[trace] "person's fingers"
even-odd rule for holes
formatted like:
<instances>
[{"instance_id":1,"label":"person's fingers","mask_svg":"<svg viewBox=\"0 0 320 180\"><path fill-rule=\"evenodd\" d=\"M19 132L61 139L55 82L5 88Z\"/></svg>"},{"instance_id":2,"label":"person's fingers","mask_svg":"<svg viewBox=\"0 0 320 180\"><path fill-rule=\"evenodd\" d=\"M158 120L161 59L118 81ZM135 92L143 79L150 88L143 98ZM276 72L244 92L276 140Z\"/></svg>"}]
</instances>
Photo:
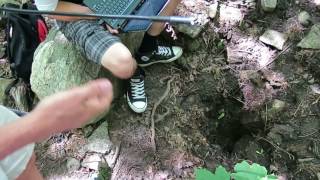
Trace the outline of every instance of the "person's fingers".
<instances>
[{"instance_id":1,"label":"person's fingers","mask_svg":"<svg viewBox=\"0 0 320 180\"><path fill-rule=\"evenodd\" d=\"M83 103L84 104L86 109L91 112L94 113L98 113L108 108L111 103L113 98L113 94L112 85L109 80L101 79L102 80L97 80L90 83L87 86L83 91L86 91L89 95L90 96L86 96L86 98Z\"/></svg>"},{"instance_id":2,"label":"person's fingers","mask_svg":"<svg viewBox=\"0 0 320 180\"><path fill-rule=\"evenodd\" d=\"M112 34L119 34L119 31L115 29L114 29L108 25L106 25L107 30Z\"/></svg>"}]
</instances>

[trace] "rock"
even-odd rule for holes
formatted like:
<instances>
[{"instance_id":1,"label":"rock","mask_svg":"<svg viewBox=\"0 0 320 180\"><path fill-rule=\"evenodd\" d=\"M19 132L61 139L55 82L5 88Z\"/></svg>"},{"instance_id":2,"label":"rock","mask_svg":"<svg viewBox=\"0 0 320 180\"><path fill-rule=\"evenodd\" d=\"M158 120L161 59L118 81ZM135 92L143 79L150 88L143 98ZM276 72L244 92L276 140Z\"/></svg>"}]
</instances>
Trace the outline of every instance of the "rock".
<instances>
[{"instance_id":1,"label":"rock","mask_svg":"<svg viewBox=\"0 0 320 180\"><path fill-rule=\"evenodd\" d=\"M277 0L261 0L261 6L263 10L267 12L271 12L276 8L277 4Z\"/></svg>"},{"instance_id":2,"label":"rock","mask_svg":"<svg viewBox=\"0 0 320 180\"><path fill-rule=\"evenodd\" d=\"M282 135L289 136L294 132L294 129L289 125L279 125L275 124L274 126L275 127L271 129L271 131Z\"/></svg>"},{"instance_id":3,"label":"rock","mask_svg":"<svg viewBox=\"0 0 320 180\"><path fill-rule=\"evenodd\" d=\"M301 11L303 12L299 13L298 17L298 21L301 22L299 23L305 26L309 25L311 21L311 17L309 13L305 11Z\"/></svg>"},{"instance_id":4,"label":"rock","mask_svg":"<svg viewBox=\"0 0 320 180\"><path fill-rule=\"evenodd\" d=\"M90 152L94 152L98 153L105 154L111 151L112 147L112 143L109 138L108 131L108 124L106 121L100 125L93 133L88 139L88 143L86 146L86 150Z\"/></svg>"},{"instance_id":5,"label":"rock","mask_svg":"<svg viewBox=\"0 0 320 180\"><path fill-rule=\"evenodd\" d=\"M210 5L208 9L208 16L213 19L214 18L215 18L217 13L218 7L218 3L219 5L218 1L214 1L213 4Z\"/></svg>"},{"instance_id":6,"label":"rock","mask_svg":"<svg viewBox=\"0 0 320 180\"><path fill-rule=\"evenodd\" d=\"M274 30L268 30L258 39L261 41L266 44L270 45L280 50L284 49L283 48L283 46L287 39L287 36L285 34L278 32Z\"/></svg>"},{"instance_id":7,"label":"rock","mask_svg":"<svg viewBox=\"0 0 320 180\"><path fill-rule=\"evenodd\" d=\"M114 88L114 97L118 97L123 94L122 89L122 81L112 76L110 72L108 72L92 62L85 59L73 44L67 41L67 40L61 32L54 28L50 32L45 42L41 43L35 53L30 82L31 84L31 88L40 99L60 91L68 89L75 86L81 85L93 79L100 77L105 77L111 80ZM93 120L93 122L100 119L107 113L105 113Z\"/></svg>"},{"instance_id":8,"label":"rock","mask_svg":"<svg viewBox=\"0 0 320 180\"><path fill-rule=\"evenodd\" d=\"M276 99L275 99L272 104L272 106L270 110L268 111L271 113L275 114L281 112L285 109L286 105L287 104L283 101Z\"/></svg>"},{"instance_id":9,"label":"rock","mask_svg":"<svg viewBox=\"0 0 320 180\"><path fill-rule=\"evenodd\" d=\"M220 3L219 19L219 23L222 29L227 29L223 32L226 33L231 29L236 26L238 26L239 22L241 22L244 18L245 14L244 12L245 10L241 8L238 8L238 5L242 7L242 6L238 4L234 4L228 2L224 3ZM245 2L244 0L243 2ZM249 4L251 4L250 2Z\"/></svg>"},{"instance_id":10,"label":"rock","mask_svg":"<svg viewBox=\"0 0 320 180\"><path fill-rule=\"evenodd\" d=\"M316 84L312 84L314 85L310 85L310 87L313 93L318 94L320 94L320 85Z\"/></svg>"},{"instance_id":11,"label":"rock","mask_svg":"<svg viewBox=\"0 0 320 180\"><path fill-rule=\"evenodd\" d=\"M81 165L80 161L74 158L68 158L67 160L67 164L66 164L68 171L69 172L73 172L79 169Z\"/></svg>"},{"instance_id":12,"label":"rock","mask_svg":"<svg viewBox=\"0 0 320 180\"><path fill-rule=\"evenodd\" d=\"M204 28L201 26L191 26L183 24L180 24L176 26L176 28L178 31L183 33L186 34L192 38L196 38L202 31Z\"/></svg>"},{"instance_id":13,"label":"rock","mask_svg":"<svg viewBox=\"0 0 320 180\"><path fill-rule=\"evenodd\" d=\"M268 135L268 137L273 138L271 139L276 140L277 143L281 143L282 140L295 139L297 136L294 129L289 125L285 125L275 124L273 128L270 131Z\"/></svg>"},{"instance_id":14,"label":"rock","mask_svg":"<svg viewBox=\"0 0 320 180\"><path fill-rule=\"evenodd\" d=\"M282 136L279 134L273 132L269 132L267 135L267 137L277 144L278 145L282 144Z\"/></svg>"},{"instance_id":15,"label":"rock","mask_svg":"<svg viewBox=\"0 0 320 180\"><path fill-rule=\"evenodd\" d=\"M176 30L185 34L193 38L196 38L202 31L205 28L209 21L208 14L207 10L210 3L204 0L183 0L179 5L176 11L176 14L180 16L184 16L193 17L195 20L196 25L192 26L184 24L179 24L175 25Z\"/></svg>"},{"instance_id":16,"label":"rock","mask_svg":"<svg viewBox=\"0 0 320 180\"><path fill-rule=\"evenodd\" d=\"M6 79L0 78L0 104L2 104L3 106L6 97L5 94L5 90L9 84L13 82L13 80L11 79Z\"/></svg>"},{"instance_id":17,"label":"rock","mask_svg":"<svg viewBox=\"0 0 320 180\"><path fill-rule=\"evenodd\" d=\"M320 36L320 24L316 24L315 26L314 24L307 36L304 38L302 40L297 46L301 48L308 49L320 49L320 40L319 42Z\"/></svg>"},{"instance_id":18,"label":"rock","mask_svg":"<svg viewBox=\"0 0 320 180\"><path fill-rule=\"evenodd\" d=\"M25 0L0 0L0 4L1 6L6 3L20 4Z\"/></svg>"},{"instance_id":19,"label":"rock","mask_svg":"<svg viewBox=\"0 0 320 180\"><path fill-rule=\"evenodd\" d=\"M83 158L82 164L81 162L82 167L89 168L87 169L98 171L99 169L99 164L100 164L102 160L100 156L101 155L95 154L89 154L91 155L87 155L85 158L84 160Z\"/></svg>"}]
</instances>

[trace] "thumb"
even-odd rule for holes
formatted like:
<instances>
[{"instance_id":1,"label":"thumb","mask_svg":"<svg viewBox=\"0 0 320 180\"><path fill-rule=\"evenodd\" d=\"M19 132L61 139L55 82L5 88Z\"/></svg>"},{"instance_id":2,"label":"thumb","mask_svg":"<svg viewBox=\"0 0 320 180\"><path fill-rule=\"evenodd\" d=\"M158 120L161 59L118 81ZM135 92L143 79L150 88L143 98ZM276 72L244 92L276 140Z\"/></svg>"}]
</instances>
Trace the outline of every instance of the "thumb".
<instances>
[{"instance_id":1,"label":"thumb","mask_svg":"<svg viewBox=\"0 0 320 180\"><path fill-rule=\"evenodd\" d=\"M112 85L110 81L106 79L100 79L91 82L87 84L87 85L83 87L83 91L86 95L86 97L82 102L85 106L87 112L88 112L92 115L96 115L109 108L113 98L113 94Z\"/></svg>"}]
</instances>

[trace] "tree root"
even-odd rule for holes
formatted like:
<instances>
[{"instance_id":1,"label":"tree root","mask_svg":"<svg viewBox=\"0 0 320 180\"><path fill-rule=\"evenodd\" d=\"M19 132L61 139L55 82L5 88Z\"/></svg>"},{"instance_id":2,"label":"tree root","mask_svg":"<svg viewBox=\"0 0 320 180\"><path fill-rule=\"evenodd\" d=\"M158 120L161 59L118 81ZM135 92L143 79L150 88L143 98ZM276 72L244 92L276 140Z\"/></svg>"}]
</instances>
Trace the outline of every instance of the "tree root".
<instances>
[{"instance_id":1,"label":"tree root","mask_svg":"<svg viewBox=\"0 0 320 180\"><path fill-rule=\"evenodd\" d=\"M172 77L167 83L167 87L164 93L160 98L155 104L152 110L151 119L151 138L152 148L155 153L156 151L155 134L155 122L158 122L164 118L167 114L166 112L161 118L160 118L155 121L155 114L158 107L164 100L169 94L171 87L171 83L174 79L174 77Z\"/></svg>"}]
</instances>

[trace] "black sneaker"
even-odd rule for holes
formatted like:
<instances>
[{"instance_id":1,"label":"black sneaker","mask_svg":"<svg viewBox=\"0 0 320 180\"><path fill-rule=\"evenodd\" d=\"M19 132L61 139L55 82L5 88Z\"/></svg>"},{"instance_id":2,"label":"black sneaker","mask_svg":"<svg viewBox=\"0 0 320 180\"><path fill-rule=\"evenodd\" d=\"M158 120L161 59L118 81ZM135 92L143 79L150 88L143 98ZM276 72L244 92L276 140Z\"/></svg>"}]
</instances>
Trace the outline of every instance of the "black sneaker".
<instances>
[{"instance_id":1,"label":"black sneaker","mask_svg":"<svg viewBox=\"0 0 320 180\"><path fill-rule=\"evenodd\" d=\"M142 113L146 110L147 106L147 98L145 93L144 82L144 74L142 73L137 73L131 78L128 85L127 96L127 100L128 104L133 111L137 113Z\"/></svg>"},{"instance_id":2,"label":"black sneaker","mask_svg":"<svg viewBox=\"0 0 320 180\"><path fill-rule=\"evenodd\" d=\"M149 66L156 63L168 63L180 58L183 52L182 48L177 46L158 46L157 50L152 52L146 53L141 53L137 52L135 56L138 64L139 66L144 67Z\"/></svg>"}]
</instances>

